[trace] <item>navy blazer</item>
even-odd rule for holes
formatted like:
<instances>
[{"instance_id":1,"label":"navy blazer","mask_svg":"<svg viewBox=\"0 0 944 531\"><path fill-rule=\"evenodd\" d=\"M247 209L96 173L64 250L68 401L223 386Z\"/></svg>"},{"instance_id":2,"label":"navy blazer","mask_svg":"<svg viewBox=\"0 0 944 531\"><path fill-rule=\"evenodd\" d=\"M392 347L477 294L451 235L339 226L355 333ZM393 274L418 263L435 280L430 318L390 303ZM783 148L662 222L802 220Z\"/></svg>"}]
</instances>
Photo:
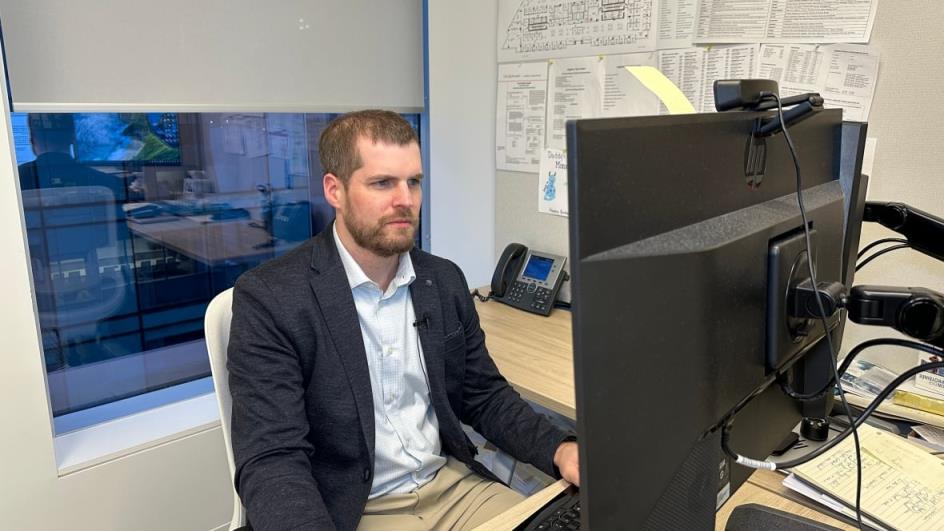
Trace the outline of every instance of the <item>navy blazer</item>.
<instances>
[{"instance_id":1,"label":"navy blazer","mask_svg":"<svg viewBox=\"0 0 944 531\"><path fill-rule=\"evenodd\" d=\"M228 364L232 406L232 442L236 467L235 484L254 530L325 529L355 530L363 512L372 482L375 434L371 388L367 360L353 296L329 226L322 233L297 248L242 275L235 286ZM428 374L431 399L438 421L443 450L486 478L495 477L474 459L476 450L459 423L468 424L503 450L551 475L558 475L552 461L557 446L569 436L530 408L499 373L485 347L485 339L464 275L454 263L415 249L410 253L417 279L409 286L416 317L426 320L418 329Z\"/></svg>"}]
</instances>

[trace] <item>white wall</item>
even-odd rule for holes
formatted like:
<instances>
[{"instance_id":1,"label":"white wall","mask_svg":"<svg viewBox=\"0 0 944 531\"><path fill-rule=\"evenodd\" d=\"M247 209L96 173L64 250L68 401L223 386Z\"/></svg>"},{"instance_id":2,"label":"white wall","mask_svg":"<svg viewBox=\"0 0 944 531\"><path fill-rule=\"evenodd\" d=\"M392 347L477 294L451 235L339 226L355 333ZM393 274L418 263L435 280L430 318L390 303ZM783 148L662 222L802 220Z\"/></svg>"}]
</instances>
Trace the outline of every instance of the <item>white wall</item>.
<instances>
[{"instance_id":1,"label":"white wall","mask_svg":"<svg viewBox=\"0 0 944 531\"><path fill-rule=\"evenodd\" d=\"M869 200L902 202L944 218L944 151L941 147L944 119L941 97L944 93L944 66L941 61L940 50L944 49L944 36L939 28L944 16L944 3L939 0L914 0L906 2L879 2L871 43L881 52L880 76L869 121L869 136L877 138L877 146L869 193ZM855 283L926 287L944 292L944 264L910 250L899 250L873 261L856 276ZM915 353L894 348L879 348L863 353L864 357L901 371L915 364ZM900 336L886 329L849 324L843 343L845 351L861 341L875 337ZM878 238L897 235L873 224L864 224L861 242L865 244Z\"/></svg>"},{"instance_id":2,"label":"white wall","mask_svg":"<svg viewBox=\"0 0 944 531\"><path fill-rule=\"evenodd\" d=\"M455 261L462 269L472 287L489 284L496 259L494 252L495 223L495 106L497 76L496 48L497 0L431 0L428 11L430 151L431 225L431 252Z\"/></svg>"}]
</instances>

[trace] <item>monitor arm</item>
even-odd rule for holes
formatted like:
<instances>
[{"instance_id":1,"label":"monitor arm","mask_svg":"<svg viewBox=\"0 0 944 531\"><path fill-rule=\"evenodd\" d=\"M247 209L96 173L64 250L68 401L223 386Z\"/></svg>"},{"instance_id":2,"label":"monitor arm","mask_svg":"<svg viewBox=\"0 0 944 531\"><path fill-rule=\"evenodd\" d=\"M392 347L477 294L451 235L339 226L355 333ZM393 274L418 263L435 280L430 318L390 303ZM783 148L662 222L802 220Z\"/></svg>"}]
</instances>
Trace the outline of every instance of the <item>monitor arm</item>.
<instances>
[{"instance_id":1,"label":"monitor arm","mask_svg":"<svg viewBox=\"0 0 944 531\"><path fill-rule=\"evenodd\" d=\"M844 301L843 306L847 309L849 320L860 324L888 326L916 339L939 347L944 348L944 294L925 288L907 288L863 285L853 287Z\"/></svg>"},{"instance_id":2,"label":"monitor arm","mask_svg":"<svg viewBox=\"0 0 944 531\"><path fill-rule=\"evenodd\" d=\"M859 324L888 326L916 339L944 348L944 294L925 288L860 285L848 290L839 282L821 282L815 291L810 282L806 280L795 287L791 303L790 312L793 317L812 319L820 317L815 293L823 301L827 314L831 315L840 308L846 308L850 320ZM866 202L863 221L876 222L906 237L910 247L944 262L944 220L901 203Z\"/></svg>"},{"instance_id":3,"label":"monitor arm","mask_svg":"<svg viewBox=\"0 0 944 531\"><path fill-rule=\"evenodd\" d=\"M865 325L887 326L921 341L944 348L944 294L925 288L898 287L866 285L855 286L847 292L843 285L837 282L820 282L817 290L812 289L811 282L807 279L794 288L789 310L791 317L803 319L818 319L820 315L815 296L819 296L829 317L841 308L845 308L851 321Z\"/></svg>"},{"instance_id":4,"label":"monitor arm","mask_svg":"<svg viewBox=\"0 0 944 531\"><path fill-rule=\"evenodd\" d=\"M864 209L863 222L876 222L904 236L912 248L944 262L944 220L905 204L901 203L867 202Z\"/></svg>"}]
</instances>

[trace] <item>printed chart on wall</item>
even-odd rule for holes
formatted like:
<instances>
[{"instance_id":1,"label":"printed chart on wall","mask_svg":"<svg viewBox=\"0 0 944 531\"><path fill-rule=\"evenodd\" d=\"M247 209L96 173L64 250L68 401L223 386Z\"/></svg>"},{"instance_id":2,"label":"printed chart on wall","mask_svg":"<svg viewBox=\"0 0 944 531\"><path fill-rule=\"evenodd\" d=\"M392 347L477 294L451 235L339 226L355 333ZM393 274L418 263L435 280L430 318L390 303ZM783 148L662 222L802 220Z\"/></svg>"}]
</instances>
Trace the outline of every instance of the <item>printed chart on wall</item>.
<instances>
[{"instance_id":1,"label":"printed chart on wall","mask_svg":"<svg viewBox=\"0 0 944 531\"><path fill-rule=\"evenodd\" d=\"M655 18L653 11L653 0L504 0L499 3L498 50L498 61L504 62L655 50L656 45Z\"/></svg>"},{"instance_id":2,"label":"printed chart on wall","mask_svg":"<svg viewBox=\"0 0 944 531\"><path fill-rule=\"evenodd\" d=\"M754 0L750 1L700 0L694 42L702 43L866 43L870 38L878 0Z\"/></svg>"},{"instance_id":3,"label":"printed chart on wall","mask_svg":"<svg viewBox=\"0 0 944 531\"><path fill-rule=\"evenodd\" d=\"M534 172L538 170L544 139L548 63L542 61L535 63L499 64L496 131L496 155L497 167L501 170Z\"/></svg>"},{"instance_id":4,"label":"printed chart on wall","mask_svg":"<svg viewBox=\"0 0 944 531\"><path fill-rule=\"evenodd\" d=\"M852 44L823 46L803 44L766 44L761 46L757 78L778 80L781 97L786 97L809 92L817 92L824 97L826 107L841 107L844 111L843 120L867 121L877 80L879 61L878 55L869 46Z\"/></svg>"}]
</instances>

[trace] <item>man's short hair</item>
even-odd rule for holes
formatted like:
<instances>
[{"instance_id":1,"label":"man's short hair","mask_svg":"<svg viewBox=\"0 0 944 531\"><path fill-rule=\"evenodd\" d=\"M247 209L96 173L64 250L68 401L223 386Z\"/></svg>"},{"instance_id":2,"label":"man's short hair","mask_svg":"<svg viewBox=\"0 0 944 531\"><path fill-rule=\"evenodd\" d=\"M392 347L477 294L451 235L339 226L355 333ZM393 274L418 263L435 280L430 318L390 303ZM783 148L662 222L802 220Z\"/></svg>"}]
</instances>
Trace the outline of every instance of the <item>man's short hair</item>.
<instances>
[{"instance_id":1,"label":"man's short hair","mask_svg":"<svg viewBox=\"0 0 944 531\"><path fill-rule=\"evenodd\" d=\"M75 126L73 115L68 113L30 113L28 116L28 125L31 136L35 139L46 144L60 145L71 144L75 139Z\"/></svg>"},{"instance_id":2,"label":"man's short hair","mask_svg":"<svg viewBox=\"0 0 944 531\"><path fill-rule=\"evenodd\" d=\"M345 114L332 121L323 131L319 140L319 155L323 172L336 175L346 187L350 177L362 164L357 147L358 138L365 138L375 143L380 142L394 145L403 146L413 143L419 143L417 135L410 123L397 113L381 110L363 110Z\"/></svg>"}]
</instances>

